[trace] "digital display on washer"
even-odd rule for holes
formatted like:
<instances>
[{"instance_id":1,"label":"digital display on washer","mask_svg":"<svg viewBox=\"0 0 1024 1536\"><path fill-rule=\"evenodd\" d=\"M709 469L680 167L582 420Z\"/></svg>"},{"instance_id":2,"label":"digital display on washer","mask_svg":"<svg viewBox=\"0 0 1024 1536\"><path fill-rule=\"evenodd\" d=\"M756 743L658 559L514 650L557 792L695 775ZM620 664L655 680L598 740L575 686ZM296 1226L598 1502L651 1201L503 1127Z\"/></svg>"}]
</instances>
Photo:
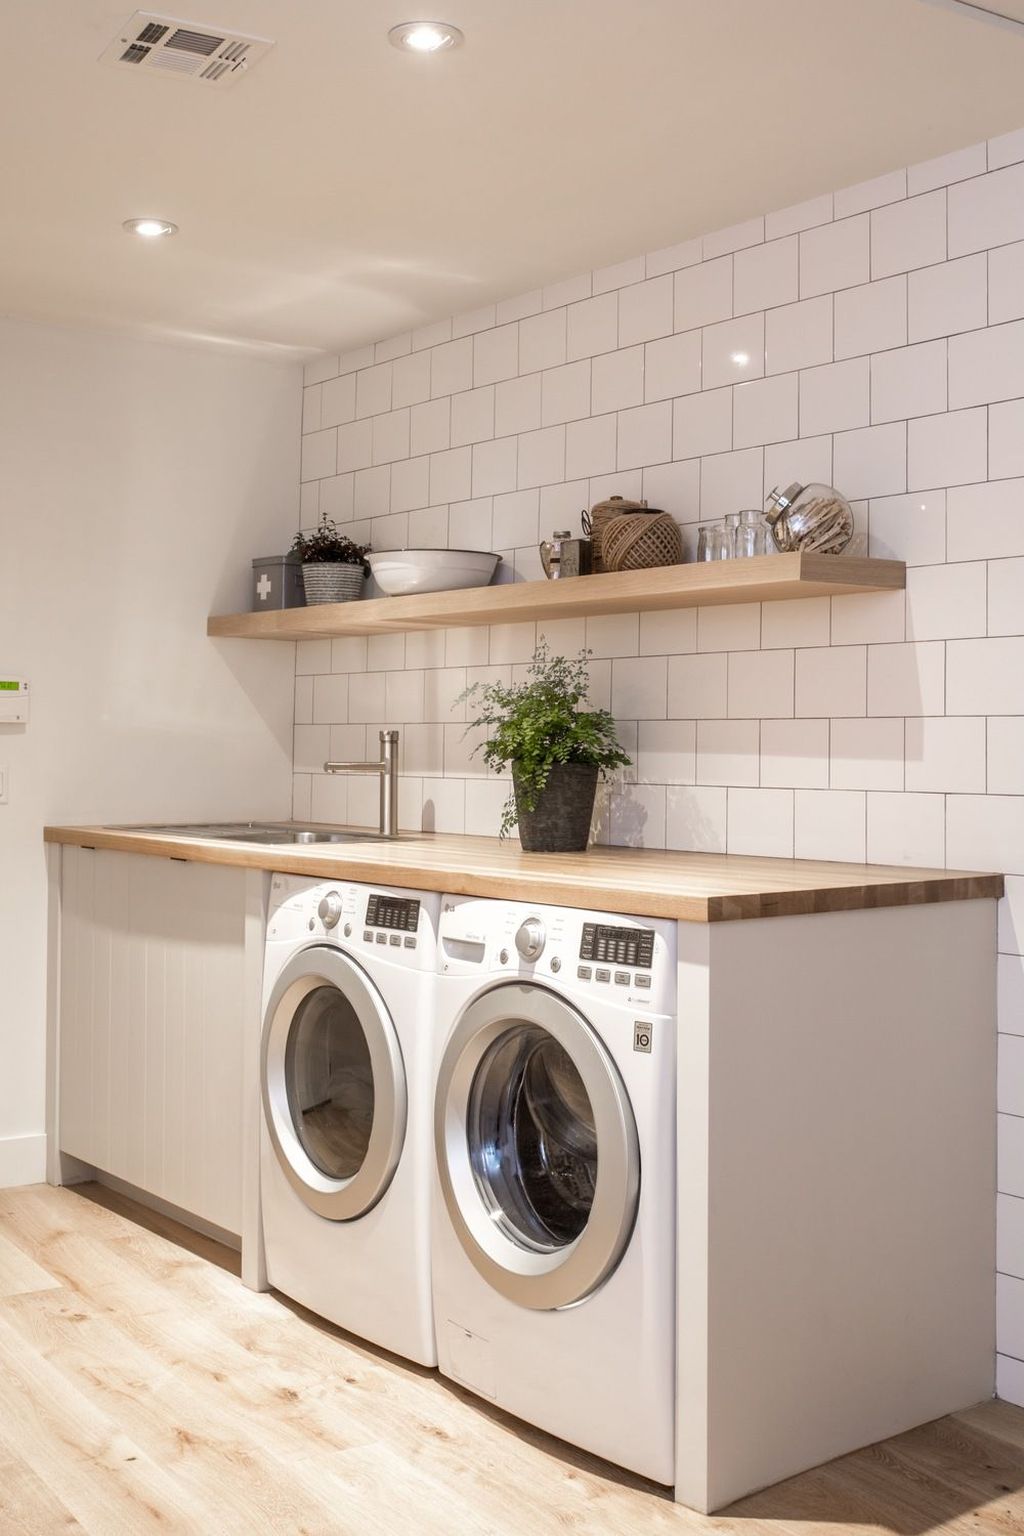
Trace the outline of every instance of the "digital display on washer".
<instances>
[{"instance_id":1,"label":"digital display on washer","mask_svg":"<svg viewBox=\"0 0 1024 1536\"><path fill-rule=\"evenodd\" d=\"M373 892L369 897L366 916L366 926L389 930L414 933L418 930L419 901L415 899L397 898Z\"/></svg>"},{"instance_id":2,"label":"digital display on washer","mask_svg":"<svg viewBox=\"0 0 1024 1536\"><path fill-rule=\"evenodd\" d=\"M650 968L653 961L654 931L590 923L585 923L583 929L579 958L584 960L617 965Z\"/></svg>"}]
</instances>

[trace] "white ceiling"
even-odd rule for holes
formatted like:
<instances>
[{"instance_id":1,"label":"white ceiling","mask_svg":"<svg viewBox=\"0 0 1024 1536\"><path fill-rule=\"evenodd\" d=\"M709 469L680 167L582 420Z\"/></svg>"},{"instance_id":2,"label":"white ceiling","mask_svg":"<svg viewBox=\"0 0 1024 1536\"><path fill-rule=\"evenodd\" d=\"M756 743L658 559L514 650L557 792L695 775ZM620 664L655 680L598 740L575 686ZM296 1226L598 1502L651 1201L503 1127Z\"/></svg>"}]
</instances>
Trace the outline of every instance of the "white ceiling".
<instances>
[{"instance_id":1,"label":"white ceiling","mask_svg":"<svg viewBox=\"0 0 1024 1536\"><path fill-rule=\"evenodd\" d=\"M433 58L406 56L387 45L388 26L423 13L419 0L171 0L187 20L272 37L277 44L249 75L227 91L96 62L134 8L131 0L2 0L4 47L0 70L0 311L264 350L282 355L345 348L734 222L1024 124L1024 31L947 0L437 0L442 18L464 29L464 48ZM154 214L180 224L174 240L145 243L121 233L123 218Z\"/></svg>"}]
</instances>

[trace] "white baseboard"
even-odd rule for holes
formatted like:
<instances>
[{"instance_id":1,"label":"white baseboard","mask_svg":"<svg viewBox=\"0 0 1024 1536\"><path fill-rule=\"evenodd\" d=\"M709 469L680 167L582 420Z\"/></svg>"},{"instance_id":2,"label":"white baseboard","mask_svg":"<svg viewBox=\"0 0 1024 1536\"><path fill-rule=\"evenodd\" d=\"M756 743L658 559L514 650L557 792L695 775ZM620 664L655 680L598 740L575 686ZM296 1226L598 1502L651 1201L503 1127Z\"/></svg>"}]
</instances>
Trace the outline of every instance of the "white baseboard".
<instances>
[{"instance_id":1,"label":"white baseboard","mask_svg":"<svg viewBox=\"0 0 1024 1536\"><path fill-rule=\"evenodd\" d=\"M1024 1407L1024 1362L1005 1355L997 1354L996 1394L1000 1399L1020 1407Z\"/></svg>"},{"instance_id":2,"label":"white baseboard","mask_svg":"<svg viewBox=\"0 0 1024 1536\"><path fill-rule=\"evenodd\" d=\"M46 1150L47 1140L44 1133L6 1138L0 1138L0 1189L45 1182L46 1176Z\"/></svg>"}]
</instances>

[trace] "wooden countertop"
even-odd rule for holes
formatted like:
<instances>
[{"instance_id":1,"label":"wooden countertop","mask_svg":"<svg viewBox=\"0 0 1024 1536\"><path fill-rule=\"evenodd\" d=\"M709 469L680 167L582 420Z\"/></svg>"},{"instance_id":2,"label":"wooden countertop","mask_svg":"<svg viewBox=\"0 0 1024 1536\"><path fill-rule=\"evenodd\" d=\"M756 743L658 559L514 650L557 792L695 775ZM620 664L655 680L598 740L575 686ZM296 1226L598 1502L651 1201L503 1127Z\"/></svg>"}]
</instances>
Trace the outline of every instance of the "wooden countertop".
<instances>
[{"instance_id":1,"label":"wooden countertop","mask_svg":"<svg viewBox=\"0 0 1024 1536\"><path fill-rule=\"evenodd\" d=\"M55 826L44 829L46 842L366 883L521 900L629 914L708 922L1000 897L1004 889L1000 874L595 846L584 854L528 854L514 841L446 834L408 834L388 843L365 842L342 845L255 845L236 841L200 839L133 829Z\"/></svg>"}]
</instances>

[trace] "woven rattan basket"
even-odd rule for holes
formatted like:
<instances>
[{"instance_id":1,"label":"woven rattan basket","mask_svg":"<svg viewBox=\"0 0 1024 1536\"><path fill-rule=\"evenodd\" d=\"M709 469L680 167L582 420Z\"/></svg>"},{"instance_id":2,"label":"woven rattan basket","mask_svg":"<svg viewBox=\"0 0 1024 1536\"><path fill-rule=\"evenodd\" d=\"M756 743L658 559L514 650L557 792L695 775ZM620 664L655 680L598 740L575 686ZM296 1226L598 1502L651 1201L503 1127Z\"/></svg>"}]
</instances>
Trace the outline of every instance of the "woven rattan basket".
<instances>
[{"instance_id":1,"label":"woven rattan basket","mask_svg":"<svg viewBox=\"0 0 1024 1536\"><path fill-rule=\"evenodd\" d=\"M602 555L605 571L634 570L680 563L683 558L680 528L669 513L651 510L643 512L633 512L615 517L603 527Z\"/></svg>"}]
</instances>

